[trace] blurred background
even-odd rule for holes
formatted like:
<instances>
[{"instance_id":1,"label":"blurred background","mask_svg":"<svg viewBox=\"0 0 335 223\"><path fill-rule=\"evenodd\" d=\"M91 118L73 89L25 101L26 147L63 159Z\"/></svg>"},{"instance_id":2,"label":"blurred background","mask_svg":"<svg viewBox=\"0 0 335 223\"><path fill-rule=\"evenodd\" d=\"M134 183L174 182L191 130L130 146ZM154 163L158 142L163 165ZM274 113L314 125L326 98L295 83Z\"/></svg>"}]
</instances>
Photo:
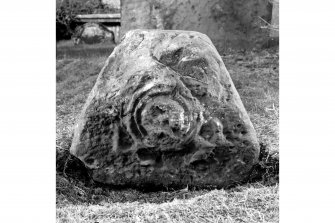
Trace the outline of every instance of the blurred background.
<instances>
[{"instance_id":1,"label":"blurred background","mask_svg":"<svg viewBox=\"0 0 335 223\"><path fill-rule=\"evenodd\" d=\"M77 45L77 49L82 49L81 45L101 44L98 49L102 54L105 51L110 52L108 49L119 42L121 37L129 30L138 28L147 29L186 30L198 31L208 35L220 53L227 52L231 50L252 50L263 49L275 46L279 44L279 0L167 0L56 0L56 37L58 49L57 53L58 57L64 55L66 50L70 50L69 47ZM94 51L92 47L88 47L88 53L93 53ZM103 43L107 43L107 46L103 47Z\"/></svg>"}]
</instances>

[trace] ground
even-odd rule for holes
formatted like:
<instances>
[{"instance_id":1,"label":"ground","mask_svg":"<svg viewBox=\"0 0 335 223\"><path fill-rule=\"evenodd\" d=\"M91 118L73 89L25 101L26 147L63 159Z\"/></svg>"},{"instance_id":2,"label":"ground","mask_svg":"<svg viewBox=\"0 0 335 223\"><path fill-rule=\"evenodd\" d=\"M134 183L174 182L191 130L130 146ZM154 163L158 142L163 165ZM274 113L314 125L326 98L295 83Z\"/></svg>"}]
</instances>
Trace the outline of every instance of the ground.
<instances>
[{"instance_id":1,"label":"ground","mask_svg":"<svg viewBox=\"0 0 335 223\"><path fill-rule=\"evenodd\" d=\"M140 191L129 188L115 188L93 182L89 177L83 165L74 157L69 154L74 125L85 101L106 59L112 51L114 46L109 44L103 44L96 46L73 46L70 42L57 43L56 103L57 121L57 164L56 186L57 196L57 222L201 222L279 222L279 194L278 159L273 166L274 160L265 153L260 163L255 169L252 179L244 184L226 190L209 188L198 190L190 188L174 191L168 188L151 191ZM278 158L279 146L278 142L279 138L278 124L279 118L279 57L277 48L273 48L259 51L222 53L222 58L230 74L253 124L263 148L273 156Z\"/></svg>"}]
</instances>

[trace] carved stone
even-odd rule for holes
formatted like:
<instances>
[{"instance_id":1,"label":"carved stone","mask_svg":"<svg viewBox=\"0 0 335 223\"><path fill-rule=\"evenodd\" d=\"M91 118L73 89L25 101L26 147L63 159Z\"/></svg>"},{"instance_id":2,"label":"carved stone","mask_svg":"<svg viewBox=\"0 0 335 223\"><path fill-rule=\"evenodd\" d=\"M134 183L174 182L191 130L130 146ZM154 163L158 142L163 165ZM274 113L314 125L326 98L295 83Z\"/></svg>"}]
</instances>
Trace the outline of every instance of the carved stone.
<instances>
[{"instance_id":1,"label":"carved stone","mask_svg":"<svg viewBox=\"0 0 335 223\"><path fill-rule=\"evenodd\" d=\"M96 23L85 23L85 24L76 28L75 33L73 36L74 43L77 44L83 43L90 44L95 44L105 42L115 42L114 33L106 28L106 27L100 24Z\"/></svg>"},{"instance_id":2,"label":"carved stone","mask_svg":"<svg viewBox=\"0 0 335 223\"><path fill-rule=\"evenodd\" d=\"M150 186L210 186L228 187L245 179L253 165L257 162L259 154L259 146L254 129L231 79L219 54L208 37L198 32L169 30L133 30L126 33L122 41L113 51L99 75L96 83L89 96L76 126L71 149L71 153L84 162L95 181L115 185L124 185L141 187Z\"/></svg>"}]
</instances>

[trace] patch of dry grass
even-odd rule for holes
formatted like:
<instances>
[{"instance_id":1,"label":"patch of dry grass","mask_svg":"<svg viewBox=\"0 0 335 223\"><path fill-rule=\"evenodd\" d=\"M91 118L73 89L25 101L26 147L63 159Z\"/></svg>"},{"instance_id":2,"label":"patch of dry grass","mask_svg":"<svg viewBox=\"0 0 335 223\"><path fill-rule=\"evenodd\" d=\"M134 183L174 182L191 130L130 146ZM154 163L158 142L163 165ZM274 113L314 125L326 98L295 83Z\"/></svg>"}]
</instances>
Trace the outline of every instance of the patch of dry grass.
<instances>
[{"instance_id":1,"label":"patch of dry grass","mask_svg":"<svg viewBox=\"0 0 335 223\"><path fill-rule=\"evenodd\" d=\"M57 174L56 178L57 204L57 222L64 222L218 222L279 222L278 167L278 148L279 92L278 51L269 51L238 53L223 55L223 59L256 130L259 139L270 151L276 159L265 153L260 163L255 169L252 183L226 190L195 190L191 188L185 193L171 190L144 192L128 188L114 188L109 186L98 184L90 179L84 166L74 157L69 154L74 125L84 103L108 55L93 56L75 57L57 60L57 93L56 97L57 115ZM255 179L260 183L254 183ZM259 175L261 171L263 175Z\"/></svg>"},{"instance_id":2,"label":"patch of dry grass","mask_svg":"<svg viewBox=\"0 0 335 223\"><path fill-rule=\"evenodd\" d=\"M74 42L70 40L65 40L67 41L61 41L57 43L56 54L56 58L58 59L79 58L87 58L100 57L109 56L113 50L115 46L116 45L110 42L102 42L104 43L89 45L91 44L84 44L74 45Z\"/></svg>"},{"instance_id":3,"label":"patch of dry grass","mask_svg":"<svg viewBox=\"0 0 335 223\"><path fill-rule=\"evenodd\" d=\"M254 184L243 187L239 187L232 191L218 190L213 190L198 196L188 199L175 199L172 201L159 204L154 203L126 202L122 203L118 202L113 203L105 202L93 205L70 205L56 209L58 222L157 222L246 222L250 223L255 222L279 222L278 193L278 185L269 187L265 187L260 184Z\"/></svg>"}]
</instances>

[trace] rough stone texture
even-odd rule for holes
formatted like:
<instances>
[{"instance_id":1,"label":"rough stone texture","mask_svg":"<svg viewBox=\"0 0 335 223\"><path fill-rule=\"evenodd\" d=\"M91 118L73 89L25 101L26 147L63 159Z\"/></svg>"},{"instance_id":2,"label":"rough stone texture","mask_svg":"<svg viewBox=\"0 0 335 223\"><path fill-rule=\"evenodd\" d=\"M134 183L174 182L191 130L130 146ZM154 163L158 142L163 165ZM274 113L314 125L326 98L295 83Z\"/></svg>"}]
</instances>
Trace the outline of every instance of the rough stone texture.
<instances>
[{"instance_id":1,"label":"rough stone texture","mask_svg":"<svg viewBox=\"0 0 335 223\"><path fill-rule=\"evenodd\" d=\"M75 33L73 37L75 44L84 43L89 44L93 44L105 42L109 41L110 42L115 42L114 33L107 28L102 25L95 23L85 23L85 24L76 28Z\"/></svg>"},{"instance_id":2,"label":"rough stone texture","mask_svg":"<svg viewBox=\"0 0 335 223\"><path fill-rule=\"evenodd\" d=\"M140 187L152 185L157 186L204 186L213 185L221 187L227 187L241 181L246 178L252 166L258 161L259 147L255 132L238 94L221 58L209 38L205 35L197 32L183 31L143 30L134 30L128 32L107 60L89 96L76 126L71 149L71 153L83 161L88 168L92 170L92 177L96 181L114 185L127 185Z\"/></svg>"},{"instance_id":3,"label":"rough stone texture","mask_svg":"<svg viewBox=\"0 0 335 223\"><path fill-rule=\"evenodd\" d=\"M120 9L120 0L101 0L101 3L106 7L114 9Z\"/></svg>"},{"instance_id":4,"label":"rough stone texture","mask_svg":"<svg viewBox=\"0 0 335 223\"><path fill-rule=\"evenodd\" d=\"M269 30L260 28L264 25L260 17L271 23L271 13L272 9L269 0L175 0L121 0L121 36L131 29L154 29L177 30L186 30L197 31L208 35L215 45L219 52L230 48L241 49L257 48L262 46L269 38Z\"/></svg>"},{"instance_id":5,"label":"rough stone texture","mask_svg":"<svg viewBox=\"0 0 335 223\"><path fill-rule=\"evenodd\" d=\"M272 26L279 29L279 0L274 0L272 1L273 3L272 17L271 24ZM270 36L275 38L279 38L279 30L273 29L271 30L270 31Z\"/></svg>"}]
</instances>

